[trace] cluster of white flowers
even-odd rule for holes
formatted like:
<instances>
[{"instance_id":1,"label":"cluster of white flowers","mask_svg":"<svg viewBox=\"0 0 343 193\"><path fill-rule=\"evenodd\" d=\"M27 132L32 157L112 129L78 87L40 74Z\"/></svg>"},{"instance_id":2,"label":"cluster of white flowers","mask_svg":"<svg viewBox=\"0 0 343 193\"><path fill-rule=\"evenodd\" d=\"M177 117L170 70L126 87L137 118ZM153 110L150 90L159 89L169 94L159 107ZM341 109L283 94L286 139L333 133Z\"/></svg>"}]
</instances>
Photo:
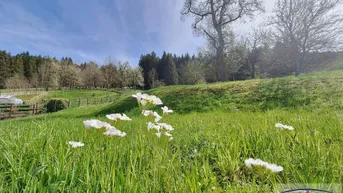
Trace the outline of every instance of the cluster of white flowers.
<instances>
[{"instance_id":1,"label":"cluster of white flowers","mask_svg":"<svg viewBox=\"0 0 343 193\"><path fill-rule=\"evenodd\" d=\"M294 130L294 128L293 127L288 125L284 125L280 123L275 124L276 127L289 130Z\"/></svg>"},{"instance_id":2,"label":"cluster of white flowers","mask_svg":"<svg viewBox=\"0 0 343 193\"><path fill-rule=\"evenodd\" d=\"M168 132L175 130L172 126L165 123L158 123L162 118L157 112L148 110L143 110L142 113L145 116L154 116L156 124L149 122L148 126L148 130L153 128L157 130L157 133L155 133L159 138L163 134L169 137L170 141L173 139L172 134ZM105 128L107 130L103 134L106 136L117 136L122 137L126 136L126 133L119 130L115 127L110 124L109 123L94 119L90 119L92 120L88 120L82 121L86 129L94 128L97 129ZM145 107L149 105L161 105L163 104L160 98L153 95L142 94L140 92L132 96L137 99L139 105ZM133 120L126 115L127 114L121 113L117 113L111 114L105 116L110 120L115 121L119 120L124 121L129 121ZM81 147L85 145L84 143L80 142L69 141L68 144L74 148ZM160 108L163 110L163 114L166 115L174 112L166 106Z\"/></svg>"},{"instance_id":3,"label":"cluster of white flowers","mask_svg":"<svg viewBox=\"0 0 343 193\"><path fill-rule=\"evenodd\" d=\"M154 129L158 132L154 134L156 134L159 137L161 137L162 133L163 134L168 137L169 137L169 140L172 140L173 138L171 133L169 133L175 129L170 125L165 123L155 123L157 124L150 122L148 122L148 130L150 130Z\"/></svg>"},{"instance_id":4,"label":"cluster of white flowers","mask_svg":"<svg viewBox=\"0 0 343 193\"><path fill-rule=\"evenodd\" d=\"M122 137L126 136L126 133L121 131L117 129L109 123L94 119L90 119L92 120L87 120L83 121L83 123L86 129L94 128L97 129L105 128L106 130L103 134L106 136L117 136ZM117 120L131 121L132 119L127 116L124 114L111 114L105 116L110 120L116 121ZM80 142L69 141L68 144L69 144L74 148L80 147L84 146L84 144Z\"/></svg>"},{"instance_id":5,"label":"cluster of white flowers","mask_svg":"<svg viewBox=\"0 0 343 193\"><path fill-rule=\"evenodd\" d=\"M264 167L272 171L273 172L279 172L283 171L283 167L279 166L275 164L271 164L267 162L263 161L260 159L256 159L256 160L252 158L248 158L250 159L245 160L245 165L250 168L252 168L252 166L259 166Z\"/></svg>"},{"instance_id":6,"label":"cluster of white flowers","mask_svg":"<svg viewBox=\"0 0 343 193\"><path fill-rule=\"evenodd\" d=\"M156 131L155 135L160 138L163 134L168 137L169 137L169 141L173 139L172 135L173 134L169 133L175 129L170 125L165 123L159 123L159 121L163 118L155 111L154 111L143 109L142 111L142 115L147 116L154 116L155 118L155 123L149 122L148 125L148 130L155 129L156 129ZM139 105L141 105L146 108L149 104L154 105L161 105L163 104L162 100L154 95L150 95L144 94L140 93L131 96L135 98L136 98ZM161 107L162 111L163 111L163 115L167 115L174 112L166 106L163 107Z\"/></svg>"}]
</instances>

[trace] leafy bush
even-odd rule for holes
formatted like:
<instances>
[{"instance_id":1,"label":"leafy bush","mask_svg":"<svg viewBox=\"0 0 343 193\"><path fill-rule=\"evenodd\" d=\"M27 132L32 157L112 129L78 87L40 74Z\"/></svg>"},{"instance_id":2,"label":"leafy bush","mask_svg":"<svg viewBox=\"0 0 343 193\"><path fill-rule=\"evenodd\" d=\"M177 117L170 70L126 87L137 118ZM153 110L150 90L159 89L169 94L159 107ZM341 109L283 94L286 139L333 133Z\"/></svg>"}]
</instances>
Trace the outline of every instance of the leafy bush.
<instances>
[{"instance_id":1,"label":"leafy bush","mask_svg":"<svg viewBox=\"0 0 343 193\"><path fill-rule=\"evenodd\" d=\"M69 108L68 107L68 102L66 100L62 99L51 99L51 101L50 99L46 105L46 108L48 113L51 112L55 112Z\"/></svg>"}]
</instances>

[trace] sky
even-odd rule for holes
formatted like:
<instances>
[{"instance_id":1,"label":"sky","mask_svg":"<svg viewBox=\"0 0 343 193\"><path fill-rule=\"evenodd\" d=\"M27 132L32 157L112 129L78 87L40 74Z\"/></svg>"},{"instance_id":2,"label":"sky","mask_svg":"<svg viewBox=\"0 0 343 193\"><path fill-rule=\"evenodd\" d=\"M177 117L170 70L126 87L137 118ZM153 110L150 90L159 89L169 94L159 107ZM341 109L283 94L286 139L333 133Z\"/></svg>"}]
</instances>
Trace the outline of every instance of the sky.
<instances>
[{"instance_id":1,"label":"sky","mask_svg":"<svg viewBox=\"0 0 343 193\"><path fill-rule=\"evenodd\" d=\"M26 51L34 55L51 56L59 59L68 56L78 63L92 61L102 64L109 59L125 61L129 61L131 65L137 66L140 56L153 51L160 55L164 50L179 55L187 53L196 53L198 48L206 42L203 38L194 36L191 28L192 18L181 21L180 14L184 0L0 0L0 50L10 51L12 55ZM259 15L254 22L241 23L235 26L235 30L239 33L244 33L249 30L250 25L263 21L263 16ZM275 0L264 0L267 13L271 11Z\"/></svg>"}]
</instances>

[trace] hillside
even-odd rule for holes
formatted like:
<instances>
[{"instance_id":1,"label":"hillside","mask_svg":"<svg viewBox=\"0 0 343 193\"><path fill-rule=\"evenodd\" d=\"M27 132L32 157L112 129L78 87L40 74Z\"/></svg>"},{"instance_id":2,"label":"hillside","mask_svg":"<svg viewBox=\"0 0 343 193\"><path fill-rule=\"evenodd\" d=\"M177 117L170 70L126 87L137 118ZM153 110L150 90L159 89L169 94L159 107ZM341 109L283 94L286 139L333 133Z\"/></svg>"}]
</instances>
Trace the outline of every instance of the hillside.
<instances>
[{"instance_id":1,"label":"hillside","mask_svg":"<svg viewBox=\"0 0 343 193\"><path fill-rule=\"evenodd\" d=\"M276 109L299 109L310 110L319 108L323 110L343 110L343 70L336 71L319 72L301 75L300 77L286 77L282 78L258 80L240 81L234 82L197 85L170 86L151 90L145 93L157 95L170 107L180 113L220 111L229 112L238 109L246 111L262 111ZM136 101L130 96L122 100L101 109L92 115L102 115L112 111L125 112L129 113L137 109Z\"/></svg>"}]
</instances>

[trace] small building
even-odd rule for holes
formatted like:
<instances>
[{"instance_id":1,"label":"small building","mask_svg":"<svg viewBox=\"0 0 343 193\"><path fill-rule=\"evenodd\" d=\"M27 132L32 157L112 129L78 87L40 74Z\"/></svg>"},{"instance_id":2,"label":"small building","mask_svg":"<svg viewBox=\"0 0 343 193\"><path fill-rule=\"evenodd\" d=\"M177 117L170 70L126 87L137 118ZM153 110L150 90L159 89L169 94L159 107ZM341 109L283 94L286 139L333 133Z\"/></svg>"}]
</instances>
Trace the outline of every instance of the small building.
<instances>
[{"instance_id":1,"label":"small building","mask_svg":"<svg viewBox=\"0 0 343 193\"><path fill-rule=\"evenodd\" d=\"M23 104L23 100L19 99L14 96L10 96L2 95L0 97L0 104L12 104L19 105Z\"/></svg>"}]
</instances>

